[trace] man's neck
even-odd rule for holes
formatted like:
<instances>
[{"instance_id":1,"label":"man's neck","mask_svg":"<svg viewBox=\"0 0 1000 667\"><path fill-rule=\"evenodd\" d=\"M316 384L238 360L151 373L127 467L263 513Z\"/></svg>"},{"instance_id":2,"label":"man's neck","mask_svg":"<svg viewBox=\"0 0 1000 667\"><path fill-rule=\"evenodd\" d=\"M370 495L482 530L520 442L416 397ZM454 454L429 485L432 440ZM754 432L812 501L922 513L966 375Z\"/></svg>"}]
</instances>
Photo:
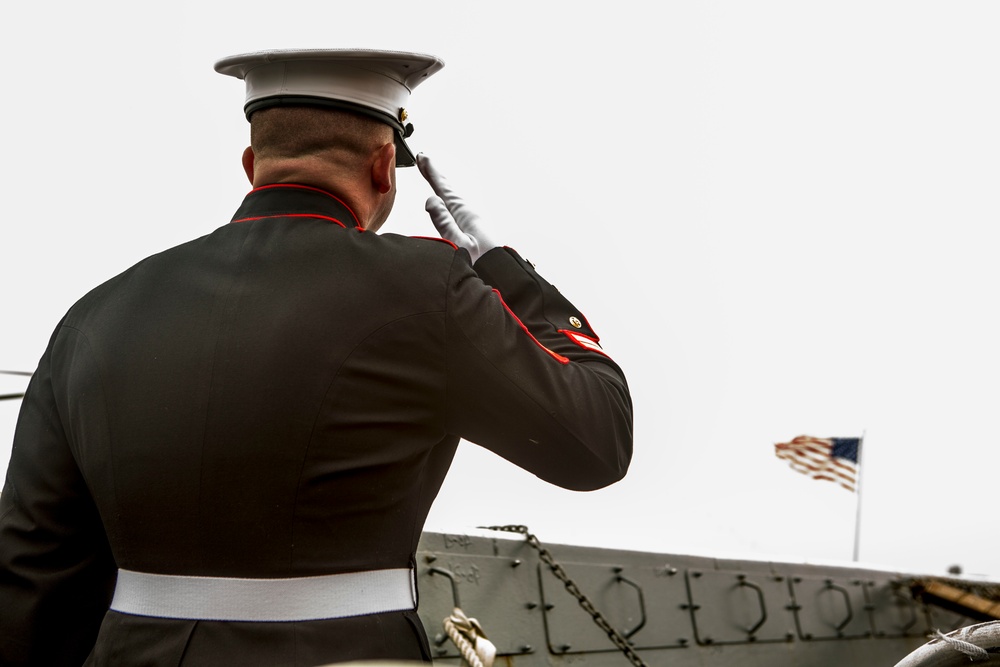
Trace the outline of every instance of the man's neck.
<instances>
[{"instance_id":1,"label":"man's neck","mask_svg":"<svg viewBox=\"0 0 1000 667\"><path fill-rule=\"evenodd\" d=\"M278 160L258 161L255 165L253 188L279 183L291 183L310 186L325 190L341 199L355 214L363 227L367 228L374 208L368 197L364 196L364 187L359 181L358 176L318 158L299 158L292 160Z\"/></svg>"}]
</instances>

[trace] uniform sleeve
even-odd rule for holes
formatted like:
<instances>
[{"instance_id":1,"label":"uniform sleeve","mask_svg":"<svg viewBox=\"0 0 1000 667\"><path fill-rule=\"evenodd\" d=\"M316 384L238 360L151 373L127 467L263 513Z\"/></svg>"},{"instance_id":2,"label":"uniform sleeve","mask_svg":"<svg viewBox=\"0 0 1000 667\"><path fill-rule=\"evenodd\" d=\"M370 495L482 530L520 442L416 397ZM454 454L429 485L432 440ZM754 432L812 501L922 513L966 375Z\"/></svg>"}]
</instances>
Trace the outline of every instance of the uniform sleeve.
<instances>
[{"instance_id":1,"label":"uniform sleeve","mask_svg":"<svg viewBox=\"0 0 1000 667\"><path fill-rule=\"evenodd\" d=\"M0 665L81 665L90 651L113 592L116 569L98 514L74 459L56 407L52 380L51 343L26 391L16 427L11 457L0 501Z\"/></svg>"},{"instance_id":2,"label":"uniform sleeve","mask_svg":"<svg viewBox=\"0 0 1000 667\"><path fill-rule=\"evenodd\" d=\"M614 483L625 475L632 455L632 403L623 371L600 347L598 338L583 315L511 248L495 248L480 258L473 269L460 252L453 267L447 315L449 352L448 417L451 432L488 449L549 482L568 489L593 490Z\"/></svg>"}]
</instances>

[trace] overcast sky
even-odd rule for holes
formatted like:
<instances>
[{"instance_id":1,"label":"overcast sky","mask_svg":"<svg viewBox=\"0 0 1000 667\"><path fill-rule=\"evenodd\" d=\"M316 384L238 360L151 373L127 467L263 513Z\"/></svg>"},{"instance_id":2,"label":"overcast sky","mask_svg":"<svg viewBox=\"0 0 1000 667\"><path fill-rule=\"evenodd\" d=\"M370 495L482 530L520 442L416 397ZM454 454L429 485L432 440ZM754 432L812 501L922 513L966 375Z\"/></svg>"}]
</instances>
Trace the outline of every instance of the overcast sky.
<instances>
[{"instance_id":1,"label":"overcast sky","mask_svg":"<svg viewBox=\"0 0 1000 667\"><path fill-rule=\"evenodd\" d=\"M628 375L635 404L635 458L625 481L585 495L553 488L491 454L465 443L431 513L427 530L468 533L485 523L525 523L544 541L655 551L803 561L851 561L857 498L837 485L808 479L775 458L773 444L798 436L864 436L861 561L904 571L943 573L950 564L1000 579L1000 536L995 529L1000 359L1000 315L996 306L1000 165L1000 3L983 1L693 2L509 2L487 6L471 2L96 2L15 3L2 11L0 50L3 59L0 277L4 284L0 369L33 370L56 322L82 293L152 253L209 232L228 221L249 188L238 162L248 137L241 82L214 73L212 64L225 55L272 48L377 48L434 53L447 63L411 97L412 148L430 154L500 242L516 248L581 308ZM414 169L405 171L387 233L433 234L422 205L430 191ZM19 402L0 403L0 470L6 465ZM5 377L0 393L22 389L24 379Z\"/></svg>"}]
</instances>

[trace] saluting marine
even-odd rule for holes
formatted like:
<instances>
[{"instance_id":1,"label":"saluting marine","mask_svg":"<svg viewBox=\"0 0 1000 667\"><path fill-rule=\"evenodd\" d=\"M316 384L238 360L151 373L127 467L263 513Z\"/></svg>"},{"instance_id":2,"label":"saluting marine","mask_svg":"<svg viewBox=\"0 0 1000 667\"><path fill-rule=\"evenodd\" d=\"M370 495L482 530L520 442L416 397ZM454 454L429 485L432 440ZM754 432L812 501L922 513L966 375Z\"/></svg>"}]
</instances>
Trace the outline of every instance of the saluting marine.
<instances>
[{"instance_id":1,"label":"saluting marine","mask_svg":"<svg viewBox=\"0 0 1000 667\"><path fill-rule=\"evenodd\" d=\"M632 454L632 408L624 373L603 351L585 317L513 250L490 241L480 221L426 157L413 155L405 140L411 130L404 113L411 90L444 66L436 57L408 53L354 50L268 51L225 58L215 69L245 80L251 143L242 160L252 188L229 223L205 236L150 257L83 296L58 323L24 397L0 505L0 662L4 665L313 665L360 659L431 660L427 640L415 609L414 554L426 516L462 438L486 448L555 485L578 490L597 489L623 478ZM416 164L436 194L426 207L444 241L375 233L393 208L396 168Z\"/></svg>"}]
</instances>

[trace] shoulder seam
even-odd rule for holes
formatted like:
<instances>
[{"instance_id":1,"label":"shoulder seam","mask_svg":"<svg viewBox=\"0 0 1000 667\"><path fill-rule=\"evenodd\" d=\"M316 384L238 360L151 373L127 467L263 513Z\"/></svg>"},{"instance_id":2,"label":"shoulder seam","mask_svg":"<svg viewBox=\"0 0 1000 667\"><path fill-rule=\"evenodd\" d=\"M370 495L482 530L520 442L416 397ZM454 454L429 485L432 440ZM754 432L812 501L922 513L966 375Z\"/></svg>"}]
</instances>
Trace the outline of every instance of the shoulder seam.
<instances>
[{"instance_id":1,"label":"shoulder seam","mask_svg":"<svg viewBox=\"0 0 1000 667\"><path fill-rule=\"evenodd\" d=\"M452 247L456 251L459 249L457 245L451 241L440 237L422 236L409 236L408 238L414 239L434 241L441 242L446 244Z\"/></svg>"}]
</instances>

